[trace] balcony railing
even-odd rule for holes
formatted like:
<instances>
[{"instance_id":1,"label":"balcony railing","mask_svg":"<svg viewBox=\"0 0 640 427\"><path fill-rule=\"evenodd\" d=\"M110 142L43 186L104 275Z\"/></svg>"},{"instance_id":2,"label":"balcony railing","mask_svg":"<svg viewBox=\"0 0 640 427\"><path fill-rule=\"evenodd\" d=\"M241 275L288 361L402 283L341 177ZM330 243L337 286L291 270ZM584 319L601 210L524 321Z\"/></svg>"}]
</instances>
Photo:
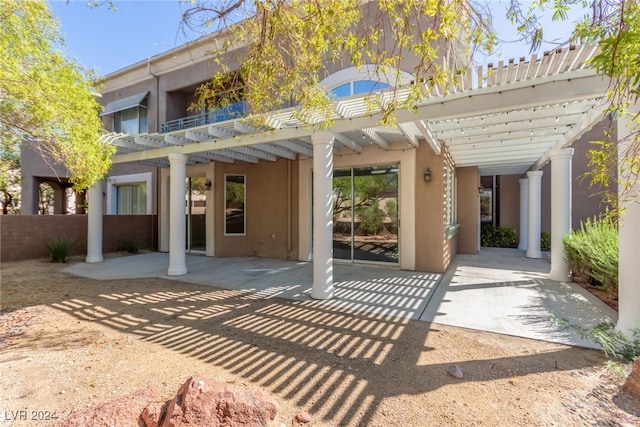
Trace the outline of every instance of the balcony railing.
<instances>
[{"instance_id":1,"label":"balcony railing","mask_svg":"<svg viewBox=\"0 0 640 427\"><path fill-rule=\"evenodd\" d=\"M224 121L245 116L247 115L248 111L247 105L245 101L239 101L223 107L219 107L208 113L204 113L168 121L161 124L161 133L165 133L178 130L182 130L195 127Z\"/></svg>"}]
</instances>

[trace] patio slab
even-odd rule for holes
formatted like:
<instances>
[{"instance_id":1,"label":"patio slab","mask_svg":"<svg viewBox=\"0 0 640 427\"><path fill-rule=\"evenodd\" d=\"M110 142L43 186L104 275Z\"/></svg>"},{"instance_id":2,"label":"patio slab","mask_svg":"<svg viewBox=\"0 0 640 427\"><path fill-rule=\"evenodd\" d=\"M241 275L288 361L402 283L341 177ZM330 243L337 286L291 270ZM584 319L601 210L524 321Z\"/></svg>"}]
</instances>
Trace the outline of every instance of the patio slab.
<instances>
[{"instance_id":1,"label":"patio slab","mask_svg":"<svg viewBox=\"0 0 640 427\"><path fill-rule=\"evenodd\" d=\"M143 278L161 278L255 294L256 299L277 297L345 310L362 310L380 315L431 322L582 347L597 348L595 343L582 339L578 334L551 323L554 316L582 326L591 326L606 320L616 322L617 313L577 284L555 282L547 279L550 265L546 259L526 259L520 250L483 249L479 255L458 255L445 274L406 271L369 265L334 263L334 277L335 297L330 300L313 300L310 296L312 281L312 263L258 258L214 258L192 255L186 255L188 275L171 277L166 274L169 260L168 254L155 252L123 257L109 258L100 263L80 263L65 268L68 273L97 280Z\"/></svg>"},{"instance_id":2,"label":"patio slab","mask_svg":"<svg viewBox=\"0 0 640 427\"><path fill-rule=\"evenodd\" d=\"M586 327L605 321L617 322L617 312L577 284L553 281L548 279L550 268L548 259L525 259L523 251L508 249L483 248L478 255L457 255L441 281L420 319L425 321L516 336L590 348L600 348L594 342L581 338L575 331L566 329L554 322L554 318L563 319L571 324Z\"/></svg>"}]
</instances>

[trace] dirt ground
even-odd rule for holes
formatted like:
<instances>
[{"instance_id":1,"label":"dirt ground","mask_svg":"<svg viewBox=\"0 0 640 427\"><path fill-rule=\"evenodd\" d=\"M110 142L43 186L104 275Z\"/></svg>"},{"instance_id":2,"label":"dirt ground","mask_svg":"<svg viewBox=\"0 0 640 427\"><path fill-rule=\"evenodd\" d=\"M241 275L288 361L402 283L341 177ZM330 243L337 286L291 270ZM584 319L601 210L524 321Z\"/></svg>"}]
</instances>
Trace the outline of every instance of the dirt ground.
<instances>
[{"instance_id":1,"label":"dirt ground","mask_svg":"<svg viewBox=\"0 0 640 427\"><path fill-rule=\"evenodd\" d=\"M600 352L422 322L328 308L319 303L259 298L252 294L161 279L97 281L62 273L62 266L42 259L1 264L0 362L0 426L54 426L74 412L135 391L149 385L155 385L170 399L191 374L198 373L223 381L230 381L269 393L280 404L276 421L287 426L296 425L294 417L300 411L311 413L311 426L640 426L640 403L621 392L624 369L607 367L607 360ZM464 376L460 380L446 373L452 364L460 366Z\"/></svg>"}]
</instances>

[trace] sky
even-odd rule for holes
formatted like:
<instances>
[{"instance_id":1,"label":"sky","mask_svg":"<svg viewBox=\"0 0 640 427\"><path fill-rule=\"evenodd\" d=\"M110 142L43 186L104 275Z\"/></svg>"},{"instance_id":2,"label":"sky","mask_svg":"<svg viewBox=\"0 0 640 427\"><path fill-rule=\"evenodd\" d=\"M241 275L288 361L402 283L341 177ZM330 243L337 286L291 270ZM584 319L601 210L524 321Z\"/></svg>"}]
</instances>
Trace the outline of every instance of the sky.
<instances>
[{"instance_id":1,"label":"sky","mask_svg":"<svg viewBox=\"0 0 640 427\"><path fill-rule=\"evenodd\" d=\"M65 41L65 53L85 67L94 69L101 75L105 75L181 45L190 40L181 29L181 7L178 0L115 0L117 11L111 11L105 6L91 8L87 6L87 0L50 0L49 4L53 13L59 20L63 37ZM520 43L502 44L503 55L480 58L479 63L495 62L499 59L517 58L529 55L529 47ZM544 28L547 40L566 40L573 25L566 23L545 24ZM506 0L490 0L495 15L504 15L504 10ZM504 23L500 31L505 40L515 40L515 33ZM553 48L551 44L544 44L541 51Z\"/></svg>"}]
</instances>

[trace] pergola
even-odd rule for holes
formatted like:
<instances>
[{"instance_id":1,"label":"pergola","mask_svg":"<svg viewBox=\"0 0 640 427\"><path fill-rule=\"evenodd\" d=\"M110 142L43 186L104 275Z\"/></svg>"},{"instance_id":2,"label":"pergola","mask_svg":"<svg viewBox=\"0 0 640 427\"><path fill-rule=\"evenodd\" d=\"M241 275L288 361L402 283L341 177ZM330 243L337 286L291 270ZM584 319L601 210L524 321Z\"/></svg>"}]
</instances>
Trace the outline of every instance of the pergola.
<instances>
[{"instance_id":1,"label":"pergola","mask_svg":"<svg viewBox=\"0 0 640 427\"><path fill-rule=\"evenodd\" d=\"M523 174L521 181L521 247L529 257L541 257L540 244L541 167L551 161L552 177L552 254L550 278L554 280L569 280L569 268L563 256L562 237L570 232L571 172L572 143L604 117L609 80L598 75L587 63L598 50L593 44L550 51L539 58L535 55L468 71L458 84L445 88L423 86L424 96L414 109L396 110L397 126L380 126L383 107L393 97L401 101L409 96L411 88L401 87L369 94L336 99L332 115L333 126L320 131L306 125L297 118L295 107L268 114L266 128L253 128L238 119L171 132L135 135L108 135L108 141L118 147L113 163L135 162L170 168L170 257L168 275L186 275L183 203L173 203L184 199L185 165L215 162L247 162L274 161L280 158L296 159L299 155L313 157L313 224L314 281L312 296L320 299L333 297L333 283L331 245L332 235L332 175L334 151L338 148L361 152L364 145L375 144L384 149L401 140L413 146L428 144L438 156L446 147L456 167L477 166L481 175ZM640 253L638 233L630 248L620 247L620 317L625 329L640 321L640 291L623 282L626 253ZM97 243L96 220L101 224L100 212L92 211L90 206L88 262L102 261L101 238ZM627 262L635 272L632 276L639 277L637 262ZM622 295L631 291L628 308ZM311 120L319 123L325 118L310 116ZM623 322L623 310L630 315Z\"/></svg>"}]
</instances>

